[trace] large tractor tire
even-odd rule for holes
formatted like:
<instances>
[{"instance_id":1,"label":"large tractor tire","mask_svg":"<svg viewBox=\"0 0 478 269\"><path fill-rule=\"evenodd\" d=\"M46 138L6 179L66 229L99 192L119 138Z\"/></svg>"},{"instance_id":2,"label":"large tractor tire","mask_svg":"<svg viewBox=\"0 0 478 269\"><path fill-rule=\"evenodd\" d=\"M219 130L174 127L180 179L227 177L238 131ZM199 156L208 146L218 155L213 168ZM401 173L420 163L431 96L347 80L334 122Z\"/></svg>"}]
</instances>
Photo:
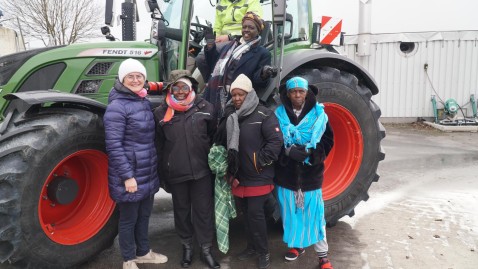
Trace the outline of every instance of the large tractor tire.
<instances>
[{"instance_id":1,"label":"large tractor tire","mask_svg":"<svg viewBox=\"0 0 478 269\"><path fill-rule=\"evenodd\" d=\"M0 137L0 262L7 261L20 264L24 268L68 268L83 263L112 245L117 233L118 215L113 201L109 198L107 172L107 155L105 154L104 129L101 116L82 109L64 108L42 108L35 111L17 114L10 120L7 129Z\"/></svg>"},{"instance_id":2,"label":"large tractor tire","mask_svg":"<svg viewBox=\"0 0 478 269\"><path fill-rule=\"evenodd\" d=\"M379 121L381 113L379 107L371 100L372 94L369 88L359 83L358 79L352 74L329 67L320 67L318 68L301 68L288 75L284 81L293 76L302 76L319 89L317 99L325 105L325 110L334 133L334 146L325 163L325 167L323 187L323 197L325 201L325 213L328 226L334 226L339 219L346 215L353 217L354 209L362 200L366 201L368 197L367 193L372 183L378 180L377 168L380 161L384 159L385 155L380 142L385 136L385 129Z\"/></svg>"}]
</instances>

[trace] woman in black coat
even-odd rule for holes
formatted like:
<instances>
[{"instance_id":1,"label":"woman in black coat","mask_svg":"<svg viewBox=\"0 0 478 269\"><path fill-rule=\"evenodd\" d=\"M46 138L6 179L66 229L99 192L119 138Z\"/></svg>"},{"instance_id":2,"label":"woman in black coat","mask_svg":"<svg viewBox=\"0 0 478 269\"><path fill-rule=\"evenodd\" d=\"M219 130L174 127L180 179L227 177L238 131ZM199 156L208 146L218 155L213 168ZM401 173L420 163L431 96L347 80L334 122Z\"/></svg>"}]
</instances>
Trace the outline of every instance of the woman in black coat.
<instances>
[{"instance_id":1,"label":"woman in black coat","mask_svg":"<svg viewBox=\"0 0 478 269\"><path fill-rule=\"evenodd\" d=\"M247 12L242 21L242 38L238 37L227 44L218 52L213 38L206 36L208 43L205 49L206 63L209 68L208 72L211 76L208 81L208 84L203 95L204 99L213 104L218 118L223 116L226 101L230 99L229 88L232 82L237 78L239 74L245 74L252 82L253 88L256 90L264 88L268 85L270 78L276 73L276 69L270 66L271 62L271 56L268 50L260 45L260 34L264 27L264 22L259 16L252 12Z\"/></svg>"},{"instance_id":2,"label":"woman in black coat","mask_svg":"<svg viewBox=\"0 0 478 269\"><path fill-rule=\"evenodd\" d=\"M213 134L216 130L216 120L212 105L200 97L196 95L197 81L191 77L188 70L176 70L171 73L171 83L167 88L167 95L164 103L154 111L161 179L164 179L172 195L174 209L175 228L183 246L183 257L180 263L182 267L188 267L192 264L193 248L193 235L201 247L201 258L211 268L220 268L219 264L215 261L211 253L212 242L214 237L212 175L208 165L208 155Z\"/></svg>"},{"instance_id":3,"label":"woman in black coat","mask_svg":"<svg viewBox=\"0 0 478 269\"><path fill-rule=\"evenodd\" d=\"M228 149L228 178L232 185L232 193L239 201L245 216L245 228L247 240L247 248L238 255L238 259L243 260L259 256L259 268L267 268L270 264L270 257L268 245L267 228L265 216L265 206L274 187L273 181L274 175L274 163L277 159L282 147L282 135L279 129L279 124L273 111L260 104L251 82L246 76L241 74L231 85L231 92L232 98L226 106L226 116L222 119L215 137L215 143Z\"/></svg>"}]
</instances>

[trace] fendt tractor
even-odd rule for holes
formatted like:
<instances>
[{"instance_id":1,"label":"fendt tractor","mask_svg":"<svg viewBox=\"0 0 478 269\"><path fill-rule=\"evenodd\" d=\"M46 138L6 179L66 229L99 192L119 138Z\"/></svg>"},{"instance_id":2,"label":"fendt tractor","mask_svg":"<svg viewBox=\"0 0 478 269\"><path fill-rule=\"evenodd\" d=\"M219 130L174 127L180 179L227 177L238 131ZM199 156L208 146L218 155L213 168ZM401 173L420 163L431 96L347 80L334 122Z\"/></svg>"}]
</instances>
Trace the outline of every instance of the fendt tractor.
<instances>
[{"instance_id":1,"label":"fendt tractor","mask_svg":"<svg viewBox=\"0 0 478 269\"><path fill-rule=\"evenodd\" d=\"M171 70L188 68L201 48L204 29L211 24L201 23L196 14L209 7L194 8L192 0L147 0L152 22L151 38L147 41L110 41L41 48L0 57L0 116L0 262L16 263L28 268L68 268L85 262L112 245L117 233L118 214L108 192L108 160L105 150L103 115L106 107L108 94L116 78L120 62L131 57L140 60L147 68L148 78L159 90L162 83L166 83ZM379 121L380 109L370 98L379 92L375 81L364 68L338 53L333 46L320 44L319 39L320 24L312 21L312 0L262 0L266 27L262 33L262 44L271 51L273 65L279 68L279 73L266 89L257 89L260 100L271 107L277 106L278 86L293 76L302 76L319 89L318 101L323 102L335 135L335 144L326 162L323 190L328 225L333 226L341 217L354 215L354 209L359 202L368 199L367 193L371 183L378 180L377 167L385 155L380 145L386 133ZM135 3L127 0L122 4L123 39L135 39L134 23L138 20ZM151 88L148 97L155 106L164 98ZM113 0L107 0L106 7L110 11ZM107 12L106 22L111 23L111 12ZM113 40L105 27L105 34ZM209 12L215 12L211 4Z\"/></svg>"}]
</instances>

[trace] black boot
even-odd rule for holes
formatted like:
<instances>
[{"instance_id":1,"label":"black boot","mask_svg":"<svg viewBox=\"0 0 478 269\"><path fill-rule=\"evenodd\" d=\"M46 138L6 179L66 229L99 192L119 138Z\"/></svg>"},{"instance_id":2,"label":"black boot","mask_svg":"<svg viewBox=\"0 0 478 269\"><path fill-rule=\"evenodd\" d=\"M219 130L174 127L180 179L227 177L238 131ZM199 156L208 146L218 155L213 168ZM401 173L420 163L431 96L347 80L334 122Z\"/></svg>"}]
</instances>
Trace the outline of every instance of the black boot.
<instances>
[{"instance_id":1,"label":"black boot","mask_svg":"<svg viewBox=\"0 0 478 269\"><path fill-rule=\"evenodd\" d=\"M259 262L258 264L260 269L264 269L269 267L270 265L270 254L268 253L266 254L260 254L259 258Z\"/></svg>"},{"instance_id":2,"label":"black boot","mask_svg":"<svg viewBox=\"0 0 478 269\"><path fill-rule=\"evenodd\" d=\"M251 258L257 257L259 255L255 250L253 246L248 245L242 252L237 255L237 259L242 261L247 260Z\"/></svg>"},{"instance_id":3,"label":"black boot","mask_svg":"<svg viewBox=\"0 0 478 269\"><path fill-rule=\"evenodd\" d=\"M193 249L192 244L188 243L190 244L183 244L183 254L181 262L181 267L186 268L190 267L191 263L192 263Z\"/></svg>"},{"instance_id":4,"label":"black boot","mask_svg":"<svg viewBox=\"0 0 478 269\"><path fill-rule=\"evenodd\" d=\"M201 246L202 250L201 257L202 260L209 268L216 269L220 268L220 264L213 258L211 251L211 245L205 245Z\"/></svg>"}]
</instances>

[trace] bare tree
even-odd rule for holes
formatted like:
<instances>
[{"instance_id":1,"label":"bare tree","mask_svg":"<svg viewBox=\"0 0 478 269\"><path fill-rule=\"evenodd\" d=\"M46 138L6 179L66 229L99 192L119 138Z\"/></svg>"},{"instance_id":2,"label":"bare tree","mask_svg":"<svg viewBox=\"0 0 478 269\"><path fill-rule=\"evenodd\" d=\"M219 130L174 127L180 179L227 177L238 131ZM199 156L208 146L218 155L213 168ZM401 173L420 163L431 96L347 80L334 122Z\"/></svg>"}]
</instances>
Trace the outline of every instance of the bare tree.
<instances>
[{"instance_id":1,"label":"bare tree","mask_svg":"<svg viewBox=\"0 0 478 269\"><path fill-rule=\"evenodd\" d=\"M24 36L34 38L42 41L45 46L50 45L64 45L74 43L83 39L95 37L99 36L100 19L103 12L96 0L3 0L4 14L8 13L10 17L17 17L22 29Z\"/></svg>"}]
</instances>

